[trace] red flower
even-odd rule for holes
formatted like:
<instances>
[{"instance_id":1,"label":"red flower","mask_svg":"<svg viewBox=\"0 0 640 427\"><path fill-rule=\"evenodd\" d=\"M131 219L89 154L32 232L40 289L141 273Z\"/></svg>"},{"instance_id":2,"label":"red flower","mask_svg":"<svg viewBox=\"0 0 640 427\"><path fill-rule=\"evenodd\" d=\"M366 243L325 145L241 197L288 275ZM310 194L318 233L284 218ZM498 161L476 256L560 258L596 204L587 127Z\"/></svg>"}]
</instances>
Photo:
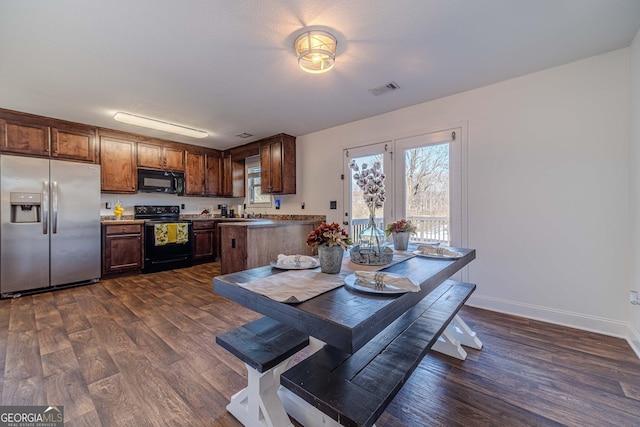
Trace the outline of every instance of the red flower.
<instances>
[{"instance_id":1,"label":"red flower","mask_svg":"<svg viewBox=\"0 0 640 427\"><path fill-rule=\"evenodd\" d=\"M314 249L321 245L330 246L341 245L345 250L351 244L351 240L345 230L337 223L328 224L324 221L320 226L311 232L308 236L306 242L307 245L313 247Z\"/></svg>"}]
</instances>

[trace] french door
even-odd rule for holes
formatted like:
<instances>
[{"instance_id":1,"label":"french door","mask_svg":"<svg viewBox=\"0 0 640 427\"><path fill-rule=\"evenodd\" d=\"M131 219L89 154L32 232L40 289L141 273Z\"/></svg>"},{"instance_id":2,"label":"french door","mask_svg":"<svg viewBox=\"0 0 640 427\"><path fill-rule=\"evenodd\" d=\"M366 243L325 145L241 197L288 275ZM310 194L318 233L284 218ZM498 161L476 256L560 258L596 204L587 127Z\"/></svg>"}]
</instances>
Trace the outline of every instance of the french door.
<instances>
[{"instance_id":1,"label":"french door","mask_svg":"<svg viewBox=\"0 0 640 427\"><path fill-rule=\"evenodd\" d=\"M357 244L358 232L367 226L369 214L361 190L353 179L353 172L348 166L353 159L361 168L363 163L369 165L380 160L385 176L386 201L383 208L376 210L376 221L381 228L393 221L403 218L410 220L419 230L411 239L420 242L439 242L445 245L463 247L467 244L466 215L466 168L464 150L463 127L453 127L446 129L399 138L379 143L344 150L344 204L345 208L343 225L349 226L350 235Z\"/></svg>"}]
</instances>

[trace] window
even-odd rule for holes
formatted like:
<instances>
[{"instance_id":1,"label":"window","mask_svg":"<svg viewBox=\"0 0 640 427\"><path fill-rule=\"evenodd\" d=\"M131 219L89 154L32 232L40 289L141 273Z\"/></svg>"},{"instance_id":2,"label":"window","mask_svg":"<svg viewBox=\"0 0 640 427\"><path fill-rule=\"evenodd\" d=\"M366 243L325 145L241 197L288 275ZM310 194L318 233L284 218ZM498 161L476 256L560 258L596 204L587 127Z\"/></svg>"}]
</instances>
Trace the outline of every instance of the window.
<instances>
[{"instance_id":1,"label":"window","mask_svg":"<svg viewBox=\"0 0 640 427\"><path fill-rule=\"evenodd\" d=\"M271 203L272 199L270 195L263 195L261 191L261 175L260 156L254 156L246 159L245 163L247 182L247 193L248 207L271 207Z\"/></svg>"}]
</instances>

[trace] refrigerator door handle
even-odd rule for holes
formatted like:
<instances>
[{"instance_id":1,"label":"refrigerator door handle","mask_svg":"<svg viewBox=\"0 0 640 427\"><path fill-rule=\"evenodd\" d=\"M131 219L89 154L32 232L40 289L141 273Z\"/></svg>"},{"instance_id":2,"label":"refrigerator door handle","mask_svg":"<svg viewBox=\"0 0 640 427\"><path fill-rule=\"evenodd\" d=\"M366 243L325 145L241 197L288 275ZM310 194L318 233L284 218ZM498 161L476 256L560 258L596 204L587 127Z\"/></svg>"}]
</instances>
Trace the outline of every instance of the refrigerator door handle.
<instances>
[{"instance_id":1,"label":"refrigerator door handle","mask_svg":"<svg viewBox=\"0 0 640 427\"><path fill-rule=\"evenodd\" d=\"M58 185L57 181L52 181L52 234L57 234L58 202Z\"/></svg>"},{"instance_id":2,"label":"refrigerator door handle","mask_svg":"<svg viewBox=\"0 0 640 427\"><path fill-rule=\"evenodd\" d=\"M49 210L49 181L43 181L42 194L42 218L43 234L48 234Z\"/></svg>"}]
</instances>

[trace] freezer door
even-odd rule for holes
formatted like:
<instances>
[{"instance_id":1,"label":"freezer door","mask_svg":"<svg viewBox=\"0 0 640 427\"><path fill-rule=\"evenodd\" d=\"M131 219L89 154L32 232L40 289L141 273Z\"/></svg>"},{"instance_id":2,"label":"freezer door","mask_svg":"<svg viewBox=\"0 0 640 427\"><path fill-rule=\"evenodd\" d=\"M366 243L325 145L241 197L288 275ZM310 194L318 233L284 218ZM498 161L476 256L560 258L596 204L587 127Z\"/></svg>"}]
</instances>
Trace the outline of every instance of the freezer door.
<instances>
[{"instance_id":1,"label":"freezer door","mask_svg":"<svg viewBox=\"0 0 640 427\"><path fill-rule=\"evenodd\" d=\"M49 286L49 234L50 228L42 222L44 215L40 216L40 222L12 222L10 193L21 193L40 194L42 203L46 201L48 195L49 167L49 160L14 156L0 155L0 292L3 294L41 288ZM14 213L13 221L20 221Z\"/></svg>"},{"instance_id":2,"label":"freezer door","mask_svg":"<svg viewBox=\"0 0 640 427\"><path fill-rule=\"evenodd\" d=\"M51 165L51 286L89 281L100 278L101 257L100 224L100 170L99 165L52 160Z\"/></svg>"}]
</instances>

